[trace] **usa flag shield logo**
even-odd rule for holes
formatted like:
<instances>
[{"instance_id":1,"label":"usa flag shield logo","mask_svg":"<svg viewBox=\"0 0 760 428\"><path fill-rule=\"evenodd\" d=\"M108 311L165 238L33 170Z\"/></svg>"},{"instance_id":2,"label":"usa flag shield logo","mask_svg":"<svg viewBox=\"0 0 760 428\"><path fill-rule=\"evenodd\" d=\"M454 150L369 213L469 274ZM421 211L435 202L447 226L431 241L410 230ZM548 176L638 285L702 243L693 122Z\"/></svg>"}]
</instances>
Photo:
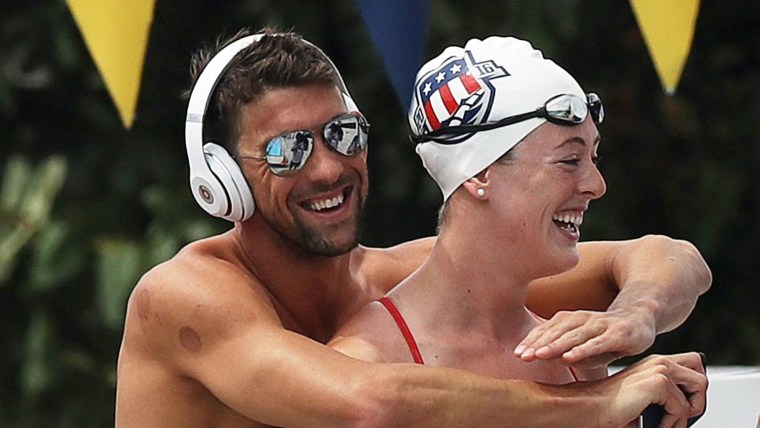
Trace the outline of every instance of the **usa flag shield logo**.
<instances>
[{"instance_id":1,"label":"usa flag shield logo","mask_svg":"<svg viewBox=\"0 0 760 428\"><path fill-rule=\"evenodd\" d=\"M417 101L417 107L414 113L414 122L419 135L447 127L486 122L493 103L494 87L489 80L510 75L505 69L491 60L476 62L470 51L465 51L464 57L453 57L447 60L439 67L426 74L416 83L414 95ZM451 143L456 143L470 136L466 135L456 139L452 138Z\"/></svg>"}]
</instances>

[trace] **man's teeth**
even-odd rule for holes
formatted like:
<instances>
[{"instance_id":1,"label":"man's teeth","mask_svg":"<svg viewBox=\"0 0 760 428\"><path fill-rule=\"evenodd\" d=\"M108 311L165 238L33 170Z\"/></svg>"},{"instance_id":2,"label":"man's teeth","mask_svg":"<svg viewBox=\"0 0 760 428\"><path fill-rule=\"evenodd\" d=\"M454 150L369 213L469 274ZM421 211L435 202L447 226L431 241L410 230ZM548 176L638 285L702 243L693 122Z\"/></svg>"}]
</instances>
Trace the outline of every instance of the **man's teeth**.
<instances>
[{"instance_id":1,"label":"man's teeth","mask_svg":"<svg viewBox=\"0 0 760 428\"><path fill-rule=\"evenodd\" d=\"M331 199L327 199L311 203L309 206L310 209L314 211L322 211L322 210L335 207L343 203L344 198L343 194L341 194Z\"/></svg>"},{"instance_id":2,"label":"man's teeth","mask_svg":"<svg viewBox=\"0 0 760 428\"><path fill-rule=\"evenodd\" d=\"M575 227L575 228L580 227L583 221L583 214L574 215L568 214L562 215L554 215L552 220L563 223L568 224Z\"/></svg>"}]
</instances>

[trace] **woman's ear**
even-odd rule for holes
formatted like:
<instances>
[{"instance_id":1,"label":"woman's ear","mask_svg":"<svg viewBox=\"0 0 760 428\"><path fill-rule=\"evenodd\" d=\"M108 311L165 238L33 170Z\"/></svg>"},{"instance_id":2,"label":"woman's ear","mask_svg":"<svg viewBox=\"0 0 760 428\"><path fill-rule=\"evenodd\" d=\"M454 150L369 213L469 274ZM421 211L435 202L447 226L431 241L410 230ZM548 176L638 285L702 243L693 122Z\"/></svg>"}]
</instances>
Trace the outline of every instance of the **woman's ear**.
<instances>
[{"instance_id":1,"label":"woman's ear","mask_svg":"<svg viewBox=\"0 0 760 428\"><path fill-rule=\"evenodd\" d=\"M489 197L488 193L489 185L489 168L487 168L475 176L465 181L462 185L471 195L477 199L485 200Z\"/></svg>"}]
</instances>

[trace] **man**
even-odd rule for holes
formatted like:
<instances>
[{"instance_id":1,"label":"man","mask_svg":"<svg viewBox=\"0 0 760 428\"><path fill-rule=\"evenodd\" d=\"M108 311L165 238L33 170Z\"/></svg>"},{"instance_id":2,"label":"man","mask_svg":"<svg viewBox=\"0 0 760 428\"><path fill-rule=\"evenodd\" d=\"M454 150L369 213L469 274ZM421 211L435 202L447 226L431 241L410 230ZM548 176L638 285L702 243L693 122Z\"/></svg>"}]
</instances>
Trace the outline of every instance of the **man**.
<instances>
[{"instance_id":1,"label":"man","mask_svg":"<svg viewBox=\"0 0 760 428\"><path fill-rule=\"evenodd\" d=\"M344 356L323 344L366 303L378 298L417 268L426 257L433 239L419 240L383 250L358 246L358 223L367 189L366 142L367 124L348 95L336 69L318 48L289 33L251 37L242 32L233 37L234 42L217 54L205 50L195 57L193 67L198 81L190 97L186 131L194 197L207 211L236 221L231 231L189 244L174 257L145 274L130 297L118 370L116 422L119 427L390 426L613 426L631 419L652 402L664 405L669 413L681 415L699 410L705 379L692 357L652 358L618 376L595 383L560 387L494 379L448 369L367 363ZM560 357L567 363L592 362L640 352L651 344L656 332L674 328L689 314L698 296L710 286L710 272L692 245L662 237L647 237L634 241L583 245L579 268L561 278L548 278L535 285L534 309L545 314L564 308L605 309L621 287L608 312L578 311L549 322L522 343L523 359ZM207 101L202 92L215 93L232 155L214 145L192 142L200 134ZM328 146L334 123L359 131L361 149L349 152L340 144ZM292 168L282 166L282 157L297 140L297 135L306 135L311 142L300 163ZM208 85L208 72L222 76ZM638 393L615 396L621 389Z\"/></svg>"}]
</instances>

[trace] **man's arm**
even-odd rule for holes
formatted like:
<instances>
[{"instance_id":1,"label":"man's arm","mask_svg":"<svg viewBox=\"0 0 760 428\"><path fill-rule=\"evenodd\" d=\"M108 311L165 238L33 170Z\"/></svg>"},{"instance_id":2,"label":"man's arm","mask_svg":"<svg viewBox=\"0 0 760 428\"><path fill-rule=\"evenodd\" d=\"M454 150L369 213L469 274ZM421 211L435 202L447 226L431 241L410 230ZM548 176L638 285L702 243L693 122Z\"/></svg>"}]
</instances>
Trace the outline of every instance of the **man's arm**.
<instances>
[{"instance_id":1,"label":"man's arm","mask_svg":"<svg viewBox=\"0 0 760 428\"><path fill-rule=\"evenodd\" d=\"M656 235L650 235L635 240L621 241L590 242L578 245L581 256L579 265L567 273L535 281L532 285L528 305L542 316L549 316L559 310L554 317L530 333L516 349L515 353L525 360L562 358L565 363L592 366L605 365L622 356L638 354L651 346L657 333L669 331L681 324L693 309L699 296L708 290L712 280L710 270L697 249L689 242Z\"/></svg>"},{"instance_id":2,"label":"man's arm","mask_svg":"<svg viewBox=\"0 0 760 428\"><path fill-rule=\"evenodd\" d=\"M589 382L565 387L494 379L461 371L408 364L384 364L364 362L349 357L283 327L267 298L248 283L222 269L213 270L189 264L170 271L154 272L142 280L130 305L120 368L117 398L117 425L121 428L145 426L146 417L158 417L165 424L169 413L177 420L177 399L185 406L208 406L209 402L182 401L185 393L199 390L189 385L191 379L200 384L225 406L252 420L276 426L351 427L433 426L437 427L498 426L546 427L619 426L634 418L650 403L666 404L671 413L687 417L696 413L675 385L684 384L691 390L699 390L705 380L685 362L651 362L610 381ZM164 397L156 397L152 386L157 383L163 388L168 383L173 392ZM219 293L220 288L235 287L232 293ZM170 379L181 379L181 385L175 385ZM145 407L150 407L150 415L143 415ZM209 281L208 272L213 272L213 281Z\"/></svg>"},{"instance_id":3,"label":"man's arm","mask_svg":"<svg viewBox=\"0 0 760 428\"><path fill-rule=\"evenodd\" d=\"M651 403L663 404L673 419L683 420L700 412L707 382L698 367L698 357L685 357L680 361L664 358L648 361L613 379L562 386L545 385L521 381L493 379L461 371L408 364L375 364L354 360L294 333L270 331L267 335L272 347L264 345L261 336L257 338L257 352L251 352L251 347L223 351L224 357L214 365L218 370L203 377L205 383L221 400L251 418L278 426L349 427L387 427L410 426L449 427L514 426L527 427L619 427L634 419ZM230 371L230 361L235 361L238 367ZM690 403L679 387L690 393Z\"/></svg>"},{"instance_id":4,"label":"man's arm","mask_svg":"<svg viewBox=\"0 0 760 428\"><path fill-rule=\"evenodd\" d=\"M462 392L449 409L450 415L440 421L426 417L415 424L421 426L502 426L506 424L513 426L613 427L636 426L639 414L652 403L664 408L663 426L681 426L689 418L705 412L707 379L698 354L690 353L670 356L650 356L610 377L588 382L578 382L560 386L544 385L521 381L504 381L485 397L474 395L484 392L478 388L483 385L479 376L473 375L473 385ZM370 361L382 361L382 354L370 343L357 336L340 336L329 345L348 355ZM389 422L395 425L405 426L410 422L404 416ZM386 365L385 366L422 369L426 367L406 364ZM435 393L436 397L448 396L448 388ZM422 393L418 399L429 400L430 396ZM434 392L431 388L420 385L427 392ZM421 410L426 409L426 405L418 406ZM460 372L452 371L457 377Z\"/></svg>"}]
</instances>

